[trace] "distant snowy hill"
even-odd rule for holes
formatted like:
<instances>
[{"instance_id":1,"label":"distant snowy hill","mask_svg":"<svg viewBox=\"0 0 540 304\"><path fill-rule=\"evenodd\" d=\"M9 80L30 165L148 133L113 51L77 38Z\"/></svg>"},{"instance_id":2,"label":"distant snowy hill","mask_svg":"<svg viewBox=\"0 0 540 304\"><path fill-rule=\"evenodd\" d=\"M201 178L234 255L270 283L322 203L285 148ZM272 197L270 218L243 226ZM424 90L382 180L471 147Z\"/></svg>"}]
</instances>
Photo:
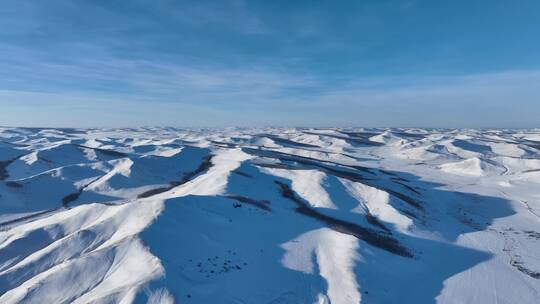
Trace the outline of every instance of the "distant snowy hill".
<instances>
[{"instance_id":1,"label":"distant snowy hill","mask_svg":"<svg viewBox=\"0 0 540 304\"><path fill-rule=\"evenodd\" d=\"M261 129L189 130L170 128L108 129L45 129L0 127L0 303L260 303L264 304L307 303L540 303L540 130L315 129Z\"/></svg>"}]
</instances>

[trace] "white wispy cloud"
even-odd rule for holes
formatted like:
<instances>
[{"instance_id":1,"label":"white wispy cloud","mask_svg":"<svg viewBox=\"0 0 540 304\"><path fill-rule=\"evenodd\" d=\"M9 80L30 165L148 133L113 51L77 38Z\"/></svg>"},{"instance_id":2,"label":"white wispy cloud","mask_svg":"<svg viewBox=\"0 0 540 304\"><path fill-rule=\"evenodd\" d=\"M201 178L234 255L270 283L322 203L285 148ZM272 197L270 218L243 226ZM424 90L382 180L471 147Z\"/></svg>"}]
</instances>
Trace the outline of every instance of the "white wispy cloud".
<instances>
[{"instance_id":1,"label":"white wispy cloud","mask_svg":"<svg viewBox=\"0 0 540 304\"><path fill-rule=\"evenodd\" d=\"M451 127L458 121L464 126L475 127L511 126L532 127L531 121L540 115L538 107L532 106L539 103L540 89L535 84L540 82L540 71L518 71L499 73L457 76L382 78L352 80L343 85L326 87L321 79L299 77L272 72L228 70L210 71L187 68L151 66L157 74L130 76L130 85L147 94L94 92L29 92L13 90L0 90L0 105L17 109L21 112L37 113L45 110L60 113L58 121L69 125L69 113L94 113L85 125L111 125L110 121L98 113L115 113L117 125L125 125L127 121L142 124L205 126L273 124L318 125L407 126ZM299 93L290 90L295 85L318 88L310 95L303 90ZM33 114L17 120L31 123ZM268 113L261 122L261 113ZM12 118L0 116L6 122Z\"/></svg>"},{"instance_id":2,"label":"white wispy cloud","mask_svg":"<svg viewBox=\"0 0 540 304\"><path fill-rule=\"evenodd\" d=\"M334 59L353 42L358 58L344 60L368 61L364 53L380 43L376 35L367 35L376 27L384 27L384 13L361 21L336 19L322 9L296 11L281 22L252 10L249 2L237 0L228 2L160 2L149 7L143 0L113 3L51 1L47 2L33 1L17 3L0 12L0 122L7 124L39 124L41 116L53 117L59 125L81 123L91 125L136 123L140 124L205 125L210 123L220 125L231 124L380 125L450 126L454 125L487 126L505 125L524 126L534 125L540 113L540 88L540 70L522 70L460 75L424 73L394 76L386 71L365 73L344 68L342 73L327 74L313 59L321 59L328 66L342 61ZM287 51L280 53L278 47L258 54L255 46L237 56L234 38L247 45L258 42L262 36L269 38L263 45L272 46L271 42L277 42ZM368 41L352 41L331 25L355 24L355 33L369 36ZM374 15L361 11L353 16Z\"/></svg>"}]
</instances>

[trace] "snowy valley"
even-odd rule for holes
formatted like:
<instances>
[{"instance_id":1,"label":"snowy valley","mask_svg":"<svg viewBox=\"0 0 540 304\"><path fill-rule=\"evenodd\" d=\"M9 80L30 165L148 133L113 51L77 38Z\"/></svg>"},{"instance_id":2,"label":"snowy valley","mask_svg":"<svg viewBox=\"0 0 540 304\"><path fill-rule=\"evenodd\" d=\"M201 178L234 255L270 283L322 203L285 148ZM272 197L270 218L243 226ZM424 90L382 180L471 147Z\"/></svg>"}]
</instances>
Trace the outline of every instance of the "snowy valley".
<instances>
[{"instance_id":1,"label":"snowy valley","mask_svg":"<svg viewBox=\"0 0 540 304\"><path fill-rule=\"evenodd\" d=\"M0 132L0 303L312 303L538 303L540 296L540 130L367 129L363 128L324 129L292 128L181 129L175 128L87 129L15 128L1 127Z\"/></svg>"}]
</instances>

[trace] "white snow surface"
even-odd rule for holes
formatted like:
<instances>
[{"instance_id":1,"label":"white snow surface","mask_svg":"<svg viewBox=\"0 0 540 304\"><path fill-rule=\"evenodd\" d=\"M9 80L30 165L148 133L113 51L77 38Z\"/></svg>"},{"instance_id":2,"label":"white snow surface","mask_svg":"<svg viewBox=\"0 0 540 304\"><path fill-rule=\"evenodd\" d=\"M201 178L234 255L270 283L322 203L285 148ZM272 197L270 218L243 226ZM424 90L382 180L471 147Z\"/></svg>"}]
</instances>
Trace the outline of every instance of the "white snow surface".
<instances>
[{"instance_id":1,"label":"white snow surface","mask_svg":"<svg viewBox=\"0 0 540 304\"><path fill-rule=\"evenodd\" d=\"M260 303L264 304L307 303L357 304L361 303L538 303L540 296L540 130L364 129L253 128L207 129L153 128L113 129L0 128L0 303Z\"/></svg>"}]
</instances>

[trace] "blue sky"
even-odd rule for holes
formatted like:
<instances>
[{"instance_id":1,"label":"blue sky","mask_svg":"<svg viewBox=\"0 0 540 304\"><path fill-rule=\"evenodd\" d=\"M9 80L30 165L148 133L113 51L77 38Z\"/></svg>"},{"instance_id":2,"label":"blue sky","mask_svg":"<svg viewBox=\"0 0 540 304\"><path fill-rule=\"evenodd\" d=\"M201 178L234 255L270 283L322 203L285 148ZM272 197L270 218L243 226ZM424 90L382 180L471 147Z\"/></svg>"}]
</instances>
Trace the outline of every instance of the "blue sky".
<instances>
[{"instance_id":1,"label":"blue sky","mask_svg":"<svg viewBox=\"0 0 540 304\"><path fill-rule=\"evenodd\" d=\"M47 126L124 126L163 125L192 127L247 126L369 126L468 127L540 127L540 0L507 1L368 0L346 1L135 1L113 0L94 1L72 0L25 1L7 0L0 9L0 125Z\"/></svg>"}]
</instances>

